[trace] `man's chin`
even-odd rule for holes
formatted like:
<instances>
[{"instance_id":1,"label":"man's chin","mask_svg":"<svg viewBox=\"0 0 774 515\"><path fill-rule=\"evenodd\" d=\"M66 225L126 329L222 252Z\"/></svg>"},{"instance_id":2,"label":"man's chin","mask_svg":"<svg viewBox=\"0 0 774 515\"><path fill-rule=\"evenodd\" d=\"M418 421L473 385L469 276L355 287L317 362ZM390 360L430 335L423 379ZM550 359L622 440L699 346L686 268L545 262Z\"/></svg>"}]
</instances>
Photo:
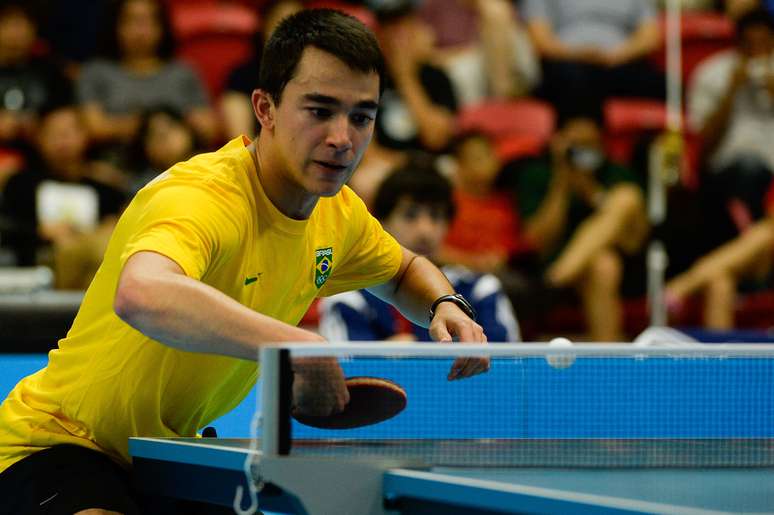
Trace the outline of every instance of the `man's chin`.
<instances>
[{"instance_id":1,"label":"man's chin","mask_svg":"<svg viewBox=\"0 0 774 515\"><path fill-rule=\"evenodd\" d=\"M343 187L343 183L330 183L328 184L319 184L316 189L315 193L321 197L332 197L339 193Z\"/></svg>"}]
</instances>

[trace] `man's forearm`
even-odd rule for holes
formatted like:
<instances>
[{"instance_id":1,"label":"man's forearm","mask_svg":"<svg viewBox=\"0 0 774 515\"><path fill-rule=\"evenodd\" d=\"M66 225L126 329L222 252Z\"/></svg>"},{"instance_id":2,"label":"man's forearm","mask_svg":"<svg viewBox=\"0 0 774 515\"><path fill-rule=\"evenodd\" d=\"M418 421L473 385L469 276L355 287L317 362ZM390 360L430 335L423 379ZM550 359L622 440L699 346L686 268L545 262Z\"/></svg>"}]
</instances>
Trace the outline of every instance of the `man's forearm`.
<instances>
[{"instance_id":1,"label":"man's forearm","mask_svg":"<svg viewBox=\"0 0 774 515\"><path fill-rule=\"evenodd\" d=\"M416 324L425 327L429 325L428 311L433 301L443 295L455 293L448 280L436 266L426 258L416 255L410 255L408 259L408 266L390 282L370 290L374 294L393 305L407 318Z\"/></svg>"}]
</instances>

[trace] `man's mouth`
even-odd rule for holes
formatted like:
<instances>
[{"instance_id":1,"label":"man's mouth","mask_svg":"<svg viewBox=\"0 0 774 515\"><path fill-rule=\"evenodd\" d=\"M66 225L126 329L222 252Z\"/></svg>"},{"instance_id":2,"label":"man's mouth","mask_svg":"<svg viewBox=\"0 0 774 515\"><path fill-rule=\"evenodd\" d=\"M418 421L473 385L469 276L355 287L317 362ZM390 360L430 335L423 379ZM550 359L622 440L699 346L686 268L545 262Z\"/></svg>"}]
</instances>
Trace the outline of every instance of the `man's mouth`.
<instances>
[{"instance_id":1,"label":"man's mouth","mask_svg":"<svg viewBox=\"0 0 774 515\"><path fill-rule=\"evenodd\" d=\"M316 161L312 161L322 167L331 171L343 171L349 167L346 165L333 162L314 160Z\"/></svg>"}]
</instances>

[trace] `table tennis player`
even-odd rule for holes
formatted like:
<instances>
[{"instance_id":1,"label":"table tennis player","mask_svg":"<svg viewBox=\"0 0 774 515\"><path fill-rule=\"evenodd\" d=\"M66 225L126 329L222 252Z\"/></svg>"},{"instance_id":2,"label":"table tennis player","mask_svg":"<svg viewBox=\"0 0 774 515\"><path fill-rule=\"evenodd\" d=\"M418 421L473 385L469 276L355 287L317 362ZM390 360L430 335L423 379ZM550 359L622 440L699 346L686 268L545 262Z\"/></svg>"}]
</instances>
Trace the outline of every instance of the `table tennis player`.
<instances>
[{"instance_id":1,"label":"table tennis player","mask_svg":"<svg viewBox=\"0 0 774 515\"><path fill-rule=\"evenodd\" d=\"M344 185L354 172L371 138L382 84L383 59L373 34L353 18L328 10L305 10L284 20L266 44L258 86L251 99L261 132L253 142L239 137L218 150L175 165L138 193L119 220L105 255L69 333L50 354L48 367L20 382L0 407L0 513L139 514L143 508L128 483L128 436L189 436L236 406L253 387L257 376L256 355L262 342L321 342L320 335L295 327L315 297L366 287L399 308L411 321L427 325L434 340L485 343L486 335L468 315L468 306L434 265L400 246L367 211L360 199ZM297 411L323 415L344 409L348 398L343 375L335 359L294 362L294 373L315 402L295 404ZM487 359L462 357L453 363L450 378L468 377L488 370Z\"/></svg>"}]
</instances>

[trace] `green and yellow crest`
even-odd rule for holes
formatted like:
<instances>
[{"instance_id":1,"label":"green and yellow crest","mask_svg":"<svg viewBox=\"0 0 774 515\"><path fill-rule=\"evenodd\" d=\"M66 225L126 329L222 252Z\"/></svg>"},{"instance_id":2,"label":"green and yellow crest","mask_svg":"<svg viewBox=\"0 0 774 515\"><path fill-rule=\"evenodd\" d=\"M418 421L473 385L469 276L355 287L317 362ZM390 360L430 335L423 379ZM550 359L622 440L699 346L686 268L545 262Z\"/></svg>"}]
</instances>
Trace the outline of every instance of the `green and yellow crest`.
<instances>
[{"instance_id":1,"label":"green and yellow crest","mask_svg":"<svg viewBox=\"0 0 774 515\"><path fill-rule=\"evenodd\" d=\"M325 283L329 276L332 268L333 254L332 247L326 247L328 248L318 249L315 252L316 265L315 268L315 284L318 289Z\"/></svg>"}]
</instances>

